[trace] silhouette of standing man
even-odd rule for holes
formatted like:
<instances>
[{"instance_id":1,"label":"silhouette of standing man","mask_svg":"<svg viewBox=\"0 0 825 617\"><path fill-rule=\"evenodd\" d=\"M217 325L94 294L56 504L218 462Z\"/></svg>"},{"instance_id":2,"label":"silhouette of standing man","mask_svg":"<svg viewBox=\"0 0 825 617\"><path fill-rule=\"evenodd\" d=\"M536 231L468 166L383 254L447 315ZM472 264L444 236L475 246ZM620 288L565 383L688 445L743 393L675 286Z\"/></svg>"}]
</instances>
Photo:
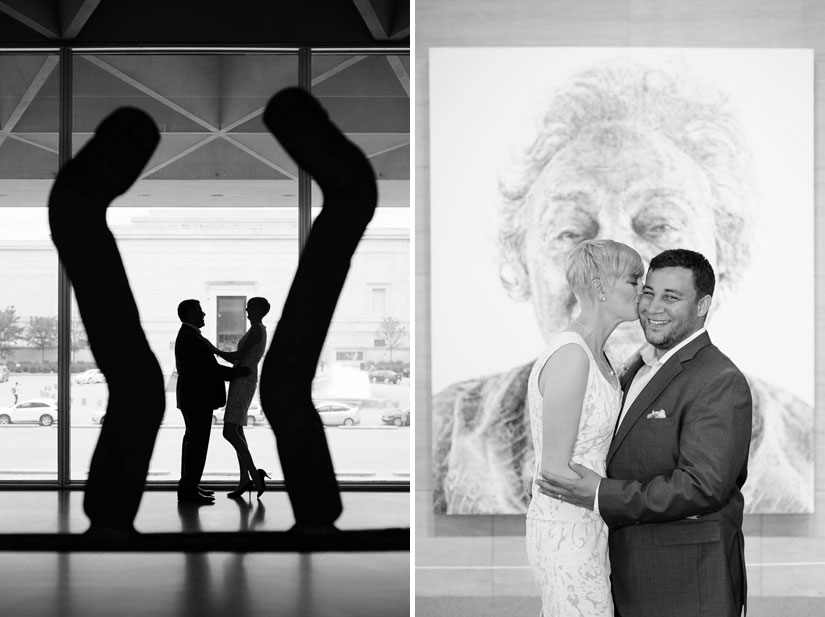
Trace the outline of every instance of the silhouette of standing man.
<instances>
[{"instance_id":1,"label":"silhouette of standing man","mask_svg":"<svg viewBox=\"0 0 825 617\"><path fill-rule=\"evenodd\" d=\"M178 501L200 505L210 505L214 503L213 492L199 488L206 460L212 423L212 411L226 404L226 391L223 382L249 373L249 368L244 367L232 368L220 365L213 354L213 346L199 333L204 324L205 314L198 300L189 299L181 302L177 310L182 324L175 342L176 369L178 374L176 389L177 406L183 415L186 428L182 444L181 477L178 488Z\"/></svg>"}]
</instances>

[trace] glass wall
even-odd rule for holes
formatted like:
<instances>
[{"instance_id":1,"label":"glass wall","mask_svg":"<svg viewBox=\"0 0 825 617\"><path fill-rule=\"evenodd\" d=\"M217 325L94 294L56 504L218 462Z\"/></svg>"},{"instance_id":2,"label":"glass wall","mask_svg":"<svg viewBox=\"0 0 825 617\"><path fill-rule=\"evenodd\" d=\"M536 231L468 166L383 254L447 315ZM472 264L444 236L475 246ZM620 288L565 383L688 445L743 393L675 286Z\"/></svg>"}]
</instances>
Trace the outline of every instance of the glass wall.
<instances>
[{"instance_id":1,"label":"glass wall","mask_svg":"<svg viewBox=\"0 0 825 617\"><path fill-rule=\"evenodd\" d=\"M222 349L234 349L246 329L245 302L253 296L266 296L273 308L264 321L271 340L298 261L302 230L321 205L318 188L302 196L298 169L261 122L262 112L273 93L286 86L305 85L319 97L335 122L368 154L379 178L379 209L357 253L318 367L313 393L324 423L340 481L409 481L409 344L409 64L407 55L302 53L296 51L252 53L74 53L67 83L71 98L71 155L86 143L101 120L118 107L129 105L145 110L157 123L162 139L137 183L110 206L107 218L122 255L147 338L162 367L167 385L166 412L150 467L149 481L174 483L178 481L183 420L175 405L174 341L180 325L175 309L182 298L199 298L207 316L203 334ZM57 54L0 54L0 272L0 482L83 482L105 415L109 389L98 371L73 300L69 332L71 396L60 412L70 426L60 430L57 399L58 260L49 236L46 203L60 161L60 63ZM281 477L274 437L255 397L248 418L247 438L257 463L277 479ZM234 451L220 436L224 410L217 410L204 480L233 482L238 471ZM68 431L69 452L58 450L58 430ZM309 82L300 80L302 62L312 66ZM58 478L58 460L67 461L67 476Z\"/></svg>"},{"instance_id":2,"label":"glass wall","mask_svg":"<svg viewBox=\"0 0 825 617\"><path fill-rule=\"evenodd\" d=\"M312 64L312 90L338 126L368 157L377 176L379 203L368 229L352 260L350 272L333 319L312 395L323 419L330 424L352 421L354 426L327 433L340 478L395 480L408 478L411 436L410 373L410 238L409 56L372 54L314 54ZM322 195L316 184L312 186L312 217L321 212ZM359 455L346 457L347 465L338 463L346 453Z\"/></svg>"},{"instance_id":3,"label":"glass wall","mask_svg":"<svg viewBox=\"0 0 825 617\"><path fill-rule=\"evenodd\" d=\"M0 210L0 360L0 481L54 481L57 477L57 359L56 355L58 262L55 249L50 240L46 205L52 180L58 169L58 93L59 59L55 54L0 54Z\"/></svg>"},{"instance_id":4,"label":"glass wall","mask_svg":"<svg viewBox=\"0 0 825 617\"><path fill-rule=\"evenodd\" d=\"M150 481L178 482L184 422L176 406L174 342L181 324L175 311L180 300L197 298L206 314L203 335L224 350L234 350L247 328L245 301L252 296L266 296L274 307L264 322L273 332L298 260L298 169L263 125L262 113L271 95L281 88L298 85L298 55L294 54L186 54L130 55L116 54L77 55L74 60L73 122L73 151L77 151L91 136L97 124L117 107L130 104L149 113L160 129L161 141L138 182L109 209L108 221L120 249L146 334L167 382L166 411L150 466ZM72 479L84 479L101 424L105 421L106 384L87 383L78 365L73 381ZM213 435L204 479L231 481L238 473L234 451L220 436L222 410L215 410ZM262 442L259 447L261 463L277 460L272 433L265 428L257 431ZM257 402L251 413L258 424L265 424Z\"/></svg>"}]
</instances>

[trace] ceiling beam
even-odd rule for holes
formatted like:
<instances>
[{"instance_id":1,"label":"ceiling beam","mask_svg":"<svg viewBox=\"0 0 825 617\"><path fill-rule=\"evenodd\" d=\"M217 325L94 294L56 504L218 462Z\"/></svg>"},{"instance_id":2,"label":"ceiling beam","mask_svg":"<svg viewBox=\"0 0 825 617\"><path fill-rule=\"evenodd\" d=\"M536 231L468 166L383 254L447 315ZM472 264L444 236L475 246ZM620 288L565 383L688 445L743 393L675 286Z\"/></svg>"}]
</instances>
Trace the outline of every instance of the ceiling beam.
<instances>
[{"instance_id":1,"label":"ceiling beam","mask_svg":"<svg viewBox=\"0 0 825 617\"><path fill-rule=\"evenodd\" d=\"M226 141L230 143L250 156L258 160L267 166L293 180L298 180L298 175L289 172L280 166L267 159L225 133L220 136Z\"/></svg>"},{"instance_id":2,"label":"ceiling beam","mask_svg":"<svg viewBox=\"0 0 825 617\"><path fill-rule=\"evenodd\" d=\"M154 167L148 170L146 170L140 175L139 180L145 179L162 169L172 164L181 159L212 141L218 138L218 134L214 133L207 136L201 141L194 144L185 150L160 163Z\"/></svg>"},{"instance_id":3,"label":"ceiling beam","mask_svg":"<svg viewBox=\"0 0 825 617\"><path fill-rule=\"evenodd\" d=\"M395 8L391 30L389 31L390 39L394 41L410 37L410 4L409 0L397 0Z\"/></svg>"},{"instance_id":4,"label":"ceiling beam","mask_svg":"<svg viewBox=\"0 0 825 617\"><path fill-rule=\"evenodd\" d=\"M92 14L97 8L101 0L58 0L59 22L61 26L62 35L64 39L74 39L79 33L85 25Z\"/></svg>"},{"instance_id":5,"label":"ceiling beam","mask_svg":"<svg viewBox=\"0 0 825 617\"><path fill-rule=\"evenodd\" d=\"M325 72L312 79L311 86L314 86L324 81L366 58L366 56L361 55L349 58ZM221 132L225 134L233 130L237 127L264 113L266 106L261 106L239 119L227 125Z\"/></svg>"},{"instance_id":6,"label":"ceiling beam","mask_svg":"<svg viewBox=\"0 0 825 617\"><path fill-rule=\"evenodd\" d=\"M392 23L395 2L391 0L352 0L371 34L376 41L384 41L389 39Z\"/></svg>"},{"instance_id":7,"label":"ceiling beam","mask_svg":"<svg viewBox=\"0 0 825 617\"><path fill-rule=\"evenodd\" d=\"M59 150L55 148L42 144L26 138L18 134L8 134L8 138L14 140L24 143L34 147L39 148L59 156Z\"/></svg>"},{"instance_id":8,"label":"ceiling beam","mask_svg":"<svg viewBox=\"0 0 825 617\"><path fill-rule=\"evenodd\" d=\"M392 33L389 39L393 41L400 40L410 37L410 26L408 25Z\"/></svg>"},{"instance_id":9,"label":"ceiling beam","mask_svg":"<svg viewBox=\"0 0 825 617\"><path fill-rule=\"evenodd\" d=\"M41 89L57 65L60 57L53 55L49 55L45 59L43 64L22 96L20 100L7 121L0 131L0 147L3 144L30 105L37 94Z\"/></svg>"},{"instance_id":10,"label":"ceiling beam","mask_svg":"<svg viewBox=\"0 0 825 617\"><path fill-rule=\"evenodd\" d=\"M311 86L315 86L352 66L365 59L365 55L360 55L351 57L312 79Z\"/></svg>"},{"instance_id":11,"label":"ceiling beam","mask_svg":"<svg viewBox=\"0 0 825 617\"><path fill-rule=\"evenodd\" d=\"M408 97L410 96L410 77L399 56L388 55L386 58L396 77L400 83Z\"/></svg>"},{"instance_id":12,"label":"ceiling beam","mask_svg":"<svg viewBox=\"0 0 825 617\"><path fill-rule=\"evenodd\" d=\"M216 132L219 130L215 126L174 102L165 96L159 93L96 56L92 55L82 55L83 58L126 83L143 93L180 114L191 121L201 126L211 132Z\"/></svg>"},{"instance_id":13,"label":"ceiling beam","mask_svg":"<svg viewBox=\"0 0 825 617\"><path fill-rule=\"evenodd\" d=\"M368 159L374 158L392 151L397 150L410 145L410 141L407 140L403 142L383 149L367 155Z\"/></svg>"},{"instance_id":14,"label":"ceiling beam","mask_svg":"<svg viewBox=\"0 0 825 617\"><path fill-rule=\"evenodd\" d=\"M5 14L23 24L43 36L50 39L56 39L60 38L59 32L56 0L0 0L0 12Z\"/></svg>"},{"instance_id":15,"label":"ceiling beam","mask_svg":"<svg viewBox=\"0 0 825 617\"><path fill-rule=\"evenodd\" d=\"M275 163L258 154L236 140L231 138L227 133L232 128L258 114L262 110L256 110L244 118L223 129L214 126L171 100L97 57L90 55L83 55L85 59L159 102L206 129L211 134L206 138L142 174L141 179L146 178L163 168L175 162L197 150L218 137L223 139L248 155L255 158L271 168L294 180L296 176Z\"/></svg>"}]
</instances>

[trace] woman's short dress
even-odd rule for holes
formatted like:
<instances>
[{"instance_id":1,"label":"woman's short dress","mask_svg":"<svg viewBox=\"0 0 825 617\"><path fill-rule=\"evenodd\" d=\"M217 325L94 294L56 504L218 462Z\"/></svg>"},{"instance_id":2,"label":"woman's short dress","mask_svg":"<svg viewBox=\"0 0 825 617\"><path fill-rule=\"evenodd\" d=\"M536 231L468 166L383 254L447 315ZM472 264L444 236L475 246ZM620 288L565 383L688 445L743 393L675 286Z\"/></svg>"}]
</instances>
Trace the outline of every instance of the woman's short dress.
<instances>
[{"instance_id":1,"label":"woman's short dress","mask_svg":"<svg viewBox=\"0 0 825 617\"><path fill-rule=\"evenodd\" d=\"M252 370L247 377L239 377L231 380L225 408L224 423L230 423L245 426L247 422L247 413L256 391L258 383L258 365L265 351L267 338L266 327L261 324L251 326L238 343L239 350L254 327L262 328L262 336L260 341L255 345L248 352L235 366L246 366Z\"/></svg>"}]
</instances>

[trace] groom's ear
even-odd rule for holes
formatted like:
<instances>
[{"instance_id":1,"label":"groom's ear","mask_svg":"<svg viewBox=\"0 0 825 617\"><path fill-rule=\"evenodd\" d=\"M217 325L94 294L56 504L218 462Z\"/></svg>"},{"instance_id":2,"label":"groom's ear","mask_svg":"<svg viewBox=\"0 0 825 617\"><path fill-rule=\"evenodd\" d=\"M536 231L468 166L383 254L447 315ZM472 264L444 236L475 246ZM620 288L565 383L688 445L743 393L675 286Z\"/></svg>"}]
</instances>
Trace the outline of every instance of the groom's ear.
<instances>
[{"instance_id":1,"label":"groom's ear","mask_svg":"<svg viewBox=\"0 0 825 617\"><path fill-rule=\"evenodd\" d=\"M712 299L712 295L706 295L698 301L697 306L697 315L700 317L706 317L708 313L711 306Z\"/></svg>"}]
</instances>

